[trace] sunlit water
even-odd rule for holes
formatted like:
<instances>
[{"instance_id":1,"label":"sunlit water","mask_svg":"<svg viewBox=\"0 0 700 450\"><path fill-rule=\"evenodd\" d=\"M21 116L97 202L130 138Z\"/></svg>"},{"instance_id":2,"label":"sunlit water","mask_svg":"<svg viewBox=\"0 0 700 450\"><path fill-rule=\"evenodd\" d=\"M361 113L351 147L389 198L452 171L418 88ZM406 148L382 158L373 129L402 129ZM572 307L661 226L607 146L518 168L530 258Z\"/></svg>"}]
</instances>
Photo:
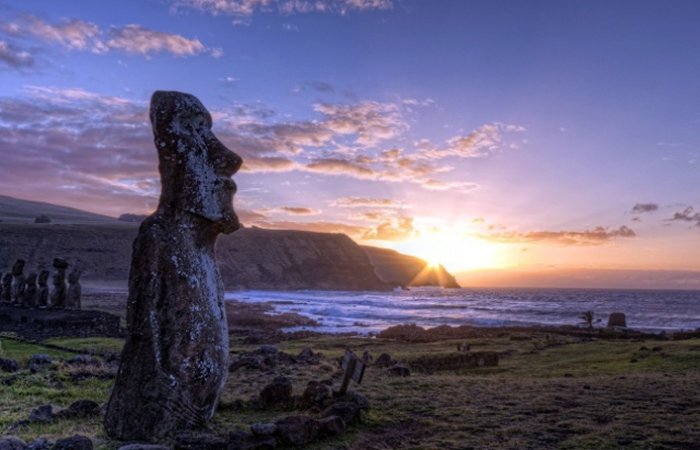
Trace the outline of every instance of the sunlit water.
<instances>
[{"instance_id":1,"label":"sunlit water","mask_svg":"<svg viewBox=\"0 0 700 450\"><path fill-rule=\"evenodd\" d=\"M647 331L676 330L693 330L700 327L700 291L579 290L573 289L457 289L415 288L409 291L379 292L317 291L243 291L227 292L226 298L252 303L271 302L277 312L295 312L311 318L321 324L313 330L328 332L348 332L371 333L395 324L414 323L427 328L439 325L515 326L538 325L577 325L580 321L578 317L585 311L593 311L595 318L602 321L595 326L605 326L609 313L618 311L626 314L628 327Z\"/></svg>"}]
</instances>

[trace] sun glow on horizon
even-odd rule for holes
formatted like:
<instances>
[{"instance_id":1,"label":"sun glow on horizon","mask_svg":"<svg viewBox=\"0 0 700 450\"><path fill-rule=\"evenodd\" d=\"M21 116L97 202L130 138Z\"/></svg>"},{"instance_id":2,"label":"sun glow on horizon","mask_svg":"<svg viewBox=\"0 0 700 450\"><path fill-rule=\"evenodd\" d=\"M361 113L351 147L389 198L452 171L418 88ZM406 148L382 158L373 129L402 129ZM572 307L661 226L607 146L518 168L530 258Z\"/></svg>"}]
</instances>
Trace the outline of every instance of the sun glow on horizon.
<instances>
[{"instance_id":1,"label":"sun glow on horizon","mask_svg":"<svg viewBox=\"0 0 700 450\"><path fill-rule=\"evenodd\" d=\"M510 265L502 246L465 234L464 230L432 228L422 231L416 239L399 243L391 247L401 252L422 258L428 262L429 267L435 268L441 265L450 272L454 273L480 269L487 269L504 268Z\"/></svg>"}]
</instances>

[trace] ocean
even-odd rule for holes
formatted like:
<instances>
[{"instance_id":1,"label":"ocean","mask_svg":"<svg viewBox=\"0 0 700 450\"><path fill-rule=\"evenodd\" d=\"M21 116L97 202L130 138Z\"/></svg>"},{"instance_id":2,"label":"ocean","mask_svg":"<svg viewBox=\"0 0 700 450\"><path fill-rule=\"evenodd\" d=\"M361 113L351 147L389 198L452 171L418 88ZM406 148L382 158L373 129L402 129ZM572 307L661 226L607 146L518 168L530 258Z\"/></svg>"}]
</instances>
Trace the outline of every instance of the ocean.
<instances>
[{"instance_id":1,"label":"ocean","mask_svg":"<svg viewBox=\"0 0 700 450\"><path fill-rule=\"evenodd\" d=\"M309 329L325 332L355 332L365 334L377 332L390 326L405 323L413 323L427 328L440 325L509 326L554 325L577 325L582 321L578 318L584 311L593 311L595 320L601 320L594 326L605 327L610 312L625 312L629 328L654 332L667 331L694 330L700 328L700 291L569 289L517 289L513 288L471 289L413 288L407 291L377 292L323 291L235 291L226 293L226 298L252 303L270 302L278 312L295 312L316 320L320 325Z\"/></svg>"}]
</instances>

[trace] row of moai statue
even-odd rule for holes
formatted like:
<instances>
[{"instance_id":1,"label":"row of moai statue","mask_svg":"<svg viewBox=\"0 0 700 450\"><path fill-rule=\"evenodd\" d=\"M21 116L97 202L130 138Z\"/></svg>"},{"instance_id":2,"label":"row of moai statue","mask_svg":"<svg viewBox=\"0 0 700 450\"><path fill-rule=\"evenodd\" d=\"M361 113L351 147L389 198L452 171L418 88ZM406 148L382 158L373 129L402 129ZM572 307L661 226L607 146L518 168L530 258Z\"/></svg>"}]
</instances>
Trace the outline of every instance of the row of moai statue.
<instances>
[{"instance_id":1,"label":"row of moai statue","mask_svg":"<svg viewBox=\"0 0 700 450\"><path fill-rule=\"evenodd\" d=\"M17 259L10 272L1 277L2 281L0 288L0 304L32 308L81 309L81 286L79 280L81 274L80 270L75 269L68 274L68 287L66 287L66 274L69 264L65 259L56 258L52 261L55 272L52 278L53 289L49 290L48 283L50 272L44 269L38 272L31 272L25 277L24 272L25 260Z\"/></svg>"}]
</instances>

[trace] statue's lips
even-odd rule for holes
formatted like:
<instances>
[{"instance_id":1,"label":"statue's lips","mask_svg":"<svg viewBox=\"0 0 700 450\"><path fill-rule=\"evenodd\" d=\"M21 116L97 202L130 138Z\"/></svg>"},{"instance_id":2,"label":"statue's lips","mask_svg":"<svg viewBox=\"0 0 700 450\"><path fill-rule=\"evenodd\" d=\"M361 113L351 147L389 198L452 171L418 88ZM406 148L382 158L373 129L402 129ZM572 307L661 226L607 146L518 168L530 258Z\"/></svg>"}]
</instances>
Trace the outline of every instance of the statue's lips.
<instances>
[{"instance_id":1,"label":"statue's lips","mask_svg":"<svg viewBox=\"0 0 700 450\"><path fill-rule=\"evenodd\" d=\"M221 181L223 188L231 193L231 195L235 194L237 191L237 186L235 182L229 177L224 176L220 176L219 179Z\"/></svg>"}]
</instances>

